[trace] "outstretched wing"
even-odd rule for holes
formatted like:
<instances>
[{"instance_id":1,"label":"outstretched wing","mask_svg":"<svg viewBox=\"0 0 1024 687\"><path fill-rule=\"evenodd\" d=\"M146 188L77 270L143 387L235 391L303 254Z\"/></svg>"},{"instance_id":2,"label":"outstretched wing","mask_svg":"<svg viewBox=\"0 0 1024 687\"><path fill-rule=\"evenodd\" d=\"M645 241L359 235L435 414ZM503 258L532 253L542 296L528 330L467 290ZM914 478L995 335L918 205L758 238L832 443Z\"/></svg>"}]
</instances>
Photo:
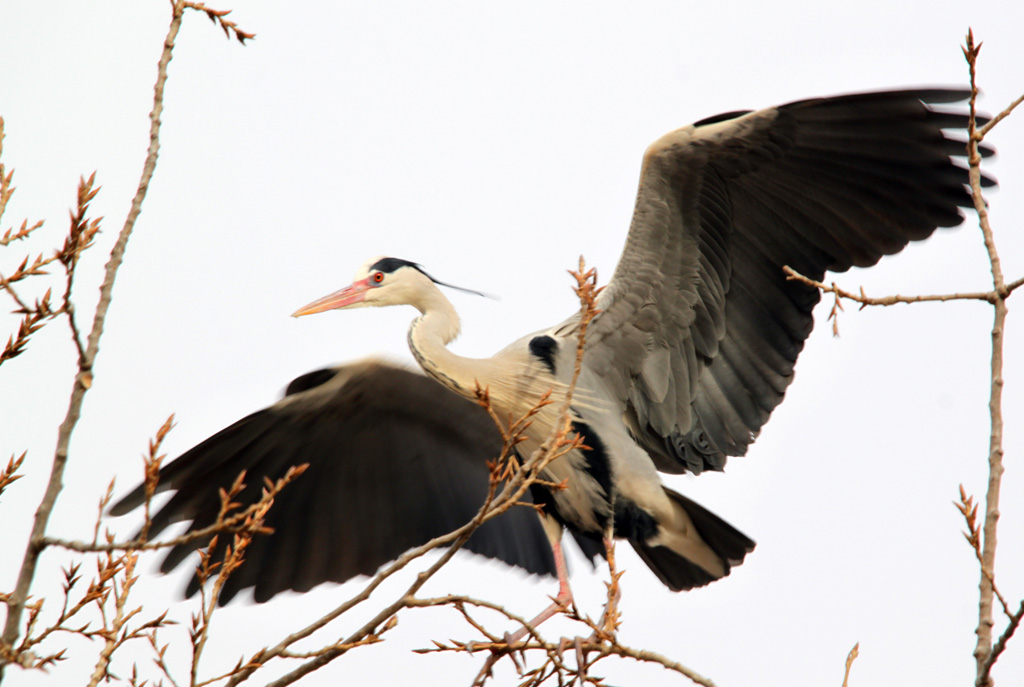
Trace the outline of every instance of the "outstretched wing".
<instances>
[{"instance_id":1,"label":"outstretched wing","mask_svg":"<svg viewBox=\"0 0 1024 687\"><path fill-rule=\"evenodd\" d=\"M935 110L930 106L965 100L968 91L931 89L858 94L801 101L765 110L723 114L667 134L646 150L631 229L617 269L598 303L603 312L590 333L586 366L606 391L623 403L631 431L663 471L722 469L728 455L743 455L792 381L794 364L813 325L811 313L820 296L816 290L786 279L784 264L816 280L826 272L868 266L941 228L961 224L960 207L970 206L967 170L950 159L965 154L965 143L946 136L942 130L966 127L967 115Z\"/></svg>"},{"instance_id":2,"label":"outstretched wing","mask_svg":"<svg viewBox=\"0 0 1024 687\"><path fill-rule=\"evenodd\" d=\"M324 581L342 582L359 574L369 575L407 550L467 523L484 504L490 473L485 461L495 459L501 451L501 437L484 409L452 393L424 375L376 361L314 372L294 380L282 401L245 418L204 441L162 469L158 489L176 492L153 517L151 534L155 535L172 522L191 520L190 532L213 524L220 504L218 489L229 487L243 469L248 486L238 499L246 504L257 500L265 477L276 480L291 466L308 463L309 469L279 494L265 522L275 533L255 538L247 550L245 563L227 580L220 601L225 603L242 589L253 586L256 601L264 601L285 590L305 591ZM529 508L514 508L480 527L466 544L467 549L541 575L556 571L550 546L536 515ZM145 500L140 486L111 509L114 515L127 513ZM196 549L195 544L173 548L161 567L166 573ZM187 593L196 591L194 578Z\"/></svg>"}]
</instances>

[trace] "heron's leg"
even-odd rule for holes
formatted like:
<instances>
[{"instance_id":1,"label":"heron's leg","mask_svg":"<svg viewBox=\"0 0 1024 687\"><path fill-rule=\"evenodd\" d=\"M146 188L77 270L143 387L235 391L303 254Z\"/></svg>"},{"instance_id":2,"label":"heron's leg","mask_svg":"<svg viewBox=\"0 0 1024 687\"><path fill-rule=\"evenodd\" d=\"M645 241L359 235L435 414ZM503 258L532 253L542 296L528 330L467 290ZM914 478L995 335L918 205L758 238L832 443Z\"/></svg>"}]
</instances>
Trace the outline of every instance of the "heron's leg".
<instances>
[{"instance_id":1,"label":"heron's leg","mask_svg":"<svg viewBox=\"0 0 1024 687\"><path fill-rule=\"evenodd\" d=\"M561 541L562 528L554 519L542 514L541 519L551 544L559 586L558 592L551 604L528 623L531 627L535 628L551 617L572 606L574 601L569 581L568 570ZM522 640L529 632L524 626L514 633L505 635L508 643L514 643Z\"/></svg>"},{"instance_id":2,"label":"heron's leg","mask_svg":"<svg viewBox=\"0 0 1024 687\"><path fill-rule=\"evenodd\" d=\"M561 542L561 525L551 517L540 514L542 524L551 544L559 586L559 590L551 605L528 622L529 626L535 629L543 622L567 608L571 608L574 602L568 578L568 570ZM491 675L494 665L506 651L495 651L488 658L474 681L473 685L482 685L484 680ZM510 646L523 640L530 632L525 626L513 633L506 633L504 637L506 646Z\"/></svg>"},{"instance_id":3,"label":"heron's leg","mask_svg":"<svg viewBox=\"0 0 1024 687\"><path fill-rule=\"evenodd\" d=\"M564 609L571 607L574 602L568 576L568 570L560 540L552 542L552 546L559 585L559 590L551 605L528 623L535 628L548 619ZM526 628L522 628L513 636L519 636L514 641L521 639L527 632Z\"/></svg>"},{"instance_id":4,"label":"heron's leg","mask_svg":"<svg viewBox=\"0 0 1024 687\"><path fill-rule=\"evenodd\" d=\"M616 625L618 614L617 609L618 603L621 598L621 589L616 582L613 586L614 592L609 596L599 626L603 632L613 636ZM614 550L614 540L608 532L603 538L610 573L614 576L616 572ZM595 631L591 638L597 639L601 639L600 632Z\"/></svg>"}]
</instances>

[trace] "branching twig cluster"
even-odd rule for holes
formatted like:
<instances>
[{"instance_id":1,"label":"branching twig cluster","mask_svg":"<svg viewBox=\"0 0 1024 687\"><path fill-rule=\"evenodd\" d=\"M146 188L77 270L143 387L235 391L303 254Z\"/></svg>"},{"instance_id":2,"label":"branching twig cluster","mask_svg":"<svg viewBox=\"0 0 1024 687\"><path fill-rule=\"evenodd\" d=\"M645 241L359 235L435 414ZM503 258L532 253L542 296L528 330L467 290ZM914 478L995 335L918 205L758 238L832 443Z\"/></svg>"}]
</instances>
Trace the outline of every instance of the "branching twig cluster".
<instances>
[{"instance_id":1,"label":"branching twig cluster","mask_svg":"<svg viewBox=\"0 0 1024 687\"><path fill-rule=\"evenodd\" d=\"M18 230L10 229L6 230L0 240L0 246L7 246L16 241L25 239L43 224L41 220L36 222L30 227L25 219ZM15 189L11 184L13 180L13 170L8 173L0 160L0 218L2 218L7 204ZM4 133L4 120L0 116L0 155L2 157Z\"/></svg>"},{"instance_id":2,"label":"branching twig cluster","mask_svg":"<svg viewBox=\"0 0 1024 687\"><path fill-rule=\"evenodd\" d=\"M82 563L73 563L63 570L62 604L56 618L44 621L45 599L27 599L25 607L28 612L25 628L17 645L2 645L3 658L24 668L46 668L65 658L65 648L51 653L36 654L47 639L60 634L71 634L98 641L102 644L94 669L88 684L92 686L111 678L110 666L113 654L131 640L154 637L157 630L170 624L165 611L146 621L133 622L144 610L140 607L130 608L128 604L131 591L138 580L137 569L140 555L133 551L111 547L113 536L108 530L105 535L107 547L104 553L96 557L95 578L82 591ZM94 545L97 541L102 518L113 494L113 482L100 500L95 528Z\"/></svg>"},{"instance_id":3,"label":"branching twig cluster","mask_svg":"<svg viewBox=\"0 0 1024 687\"><path fill-rule=\"evenodd\" d=\"M29 278L46 274L45 267L58 258L57 254L47 259L38 254L34 259L27 255L13 272L6 276L0 272L0 291L4 291L10 296L17 306L15 313L23 315L17 332L9 337L7 343L0 352L0 365L22 353L27 345L30 337L44 326L47 321L58 315L50 306L50 289L31 306L21 297L14 285ZM0 157L0 220L1 221L8 202L16 189L12 185L14 171L7 171ZM7 229L0 240L0 247L5 247L19 240L26 238L43 225L42 221L37 221L30 227L25 219L19 230ZM0 156L3 152L4 120L0 116Z\"/></svg>"},{"instance_id":4,"label":"branching twig cluster","mask_svg":"<svg viewBox=\"0 0 1024 687\"><path fill-rule=\"evenodd\" d=\"M983 538L980 525L977 519L977 507L972 496L968 496L963 486L960 485L959 501L954 503L963 516L967 529L963 534L974 553L987 586L998 601L1007 620L1007 625L979 668L979 678L976 684L985 684L981 679L988 680L992 668L1005 649L1008 641L1015 633L1024 617L1024 598L1020 602L1017 610L1012 610L1006 599L997 586L994 572L991 566L991 561L986 560L983 549Z\"/></svg>"},{"instance_id":5,"label":"branching twig cluster","mask_svg":"<svg viewBox=\"0 0 1024 687\"><path fill-rule=\"evenodd\" d=\"M685 676L697 684L713 687L714 682L683 665L653 652L631 648L620 643L607 632L607 617L600 622L568 611L562 615L582 624L591 634L587 637L562 637L556 642L547 641L523 618L496 604L464 596L453 595L445 597L418 599L414 605L423 607L450 606L460 612L466 621L485 637L487 641L461 641L451 640L447 643L434 641L434 647L418 650L417 653L457 652L472 653L486 651L509 657L520 674L520 686L541 685L548 682L563 685L604 685L602 678L590 674L592 669L599 661L611 656L632 659L639 662L654 663ZM528 639L510 644L506 634L499 635L488 630L466 609L467 605L499 613L508 620L529 630ZM527 668L527 653L543 655L545 662L534 668ZM473 684L482 685L488 676L481 673Z\"/></svg>"},{"instance_id":6,"label":"branching twig cluster","mask_svg":"<svg viewBox=\"0 0 1024 687\"><path fill-rule=\"evenodd\" d=\"M63 652L36 658L31 649L42 640L35 632L43 601L30 602L29 592L42 551L51 543L46 536L48 521L61 491L71 436L77 424L85 394L92 385L92 368L97 355L116 276L156 166L164 89L169 64L186 3L180 0L172 3L172 17L158 65L150 127L150 140L143 171L130 211L112 249L88 337L84 339L76 322L72 294L76 267L84 251L93 245L101 220L88 218L88 206L97 193L94 176L80 182L76 207L72 213L70 229L62 247L49 258L27 256L10 275L0 274L0 289L12 298L22 319L17 332L10 336L0 355L0 364L23 353L31 336L56 316L66 315L78 355L78 365L67 413L60 427L49 481L36 514L14 590L1 596L8 610L0 642L0 681L8 663L41 668L61 658ZM109 657L124 639L123 628L130 617L124 605L135 578L137 555L127 548L118 551L108 535L106 556L100 558L97 580L77 603L70 604L70 596L79 578L76 565L66 571L65 605L57 621L41 632L44 637L57 631L94 632L93 637L102 637L105 642L92 684L108 676ZM52 306L50 288L32 304L18 292L26 279L46 276L46 266L59 261L66 274L60 307ZM97 603L102 617L102 629L69 628L65 623L85 607ZM32 234L43 222L30 225L26 219L18 230L7 230L0 239L0 245L7 246ZM0 216L13 193L13 174L0 165ZM0 480L0 489L14 481L20 461L12 459ZM214 11L225 31L234 30L239 40L250 37ZM105 613L108 599L114 602L112 616ZM0 149L2 153L3 123L0 119Z\"/></svg>"},{"instance_id":7,"label":"branching twig cluster","mask_svg":"<svg viewBox=\"0 0 1024 687\"><path fill-rule=\"evenodd\" d=\"M182 6L206 13L211 21L221 27L227 37L233 37L244 45L246 40L254 39L256 34L243 31L239 29L236 23L225 18L232 10L216 10L207 6L201 2L194 2L190 0L185 0Z\"/></svg>"},{"instance_id":8,"label":"branching twig cluster","mask_svg":"<svg viewBox=\"0 0 1024 687\"><path fill-rule=\"evenodd\" d=\"M198 677L199 662L208 637L210 625L222 585L244 560L244 552L253 537L271 533L264 523L266 515L280 491L302 474L306 466L291 468L276 482L267 481L260 500L244 508L235 500L245 487L244 474L240 474L231 487L220 492L221 506L215 522L204 530L158 542L145 540L150 527L150 499L156 491L158 467L164 456L159 455L159 446L173 424L170 417L149 444L149 455L144 457L146 504L146 520L139 534L129 542L117 542L108 530L100 543L98 533L113 493L113 482L99 503L93 543L47 539L47 544L84 552L97 553L95 579L79 594L82 564L73 564L64 571L63 600L56 618L42 623L45 601L28 599L26 627L20 642L14 647L2 649L4 658L25 668L46 668L65 658L65 649L52 653L37 654L36 649L55 634L71 634L103 642L89 685L114 678L109 667L116 651L132 640L144 639L154 652L154 662L162 673L176 685L163 658L168 645L159 643L157 631L174 624L166 610L145 621L136 621L143 612L142 606L129 606L129 597L138 578L136 573L142 552L209 540L201 553L196 572L201 584L200 610L193 615L191 632L192 662L190 685L197 687L226 679L242 668L241 664L228 674L201 681ZM219 551L217 542L220 536L232 536L232 544Z\"/></svg>"},{"instance_id":9,"label":"branching twig cluster","mask_svg":"<svg viewBox=\"0 0 1024 687\"><path fill-rule=\"evenodd\" d=\"M33 257L27 255L9 276L0 274L0 290L5 291L17 305L15 313L23 316L16 334L11 336L0 354L0 364L21 354L27 345L30 337L38 331L50 320L62 314L66 315L81 362L85 355L85 348L76 323L71 295L76 266L82 253L93 245L102 218L88 218L89 204L99 191L93 174L87 179L80 179L75 210L71 214L70 228L63 245L47 258L40 254ZM52 308L50 287L31 306L14 285L34 277L48 276L47 267L56 262L61 263L65 272L65 287L60 307ZM9 184L13 178L13 170L5 175L4 168L0 163L0 217L15 189ZM25 219L19 231L7 230L0 245L6 246L16 240L25 238L44 224L40 220L30 227ZM0 117L0 151L2 153L3 121Z\"/></svg>"},{"instance_id":10,"label":"branching twig cluster","mask_svg":"<svg viewBox=\"0 0 1024 687\"><path fill-rule=\"evenodd\" d=\"M11 484L22 477L18 472L24 462L27 453L23 452L19 457L12 456L9 460L7 465L0 473L0 494Z\"/></svg>"}]
</instances>

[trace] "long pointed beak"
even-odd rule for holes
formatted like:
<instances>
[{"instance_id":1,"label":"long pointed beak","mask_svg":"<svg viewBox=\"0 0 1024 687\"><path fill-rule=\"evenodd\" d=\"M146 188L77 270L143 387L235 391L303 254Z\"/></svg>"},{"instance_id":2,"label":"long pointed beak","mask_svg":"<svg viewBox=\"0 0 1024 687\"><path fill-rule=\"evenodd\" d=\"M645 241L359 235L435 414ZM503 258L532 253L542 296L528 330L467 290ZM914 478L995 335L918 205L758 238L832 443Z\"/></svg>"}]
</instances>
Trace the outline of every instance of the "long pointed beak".
<instances>
[{"instance_id":1,"label":"long pointed beak","mask_svg":"<svg viewBox=\"0 0 1024 687\"><path fill-rule=\"evenodd\" d=\"M296 317L323 312L329 310L343 308L364 301L366 292L370 287L368 278L354 283L349 286L314 301L296 310L291 316Z\"/></svg>"}]
</instances>

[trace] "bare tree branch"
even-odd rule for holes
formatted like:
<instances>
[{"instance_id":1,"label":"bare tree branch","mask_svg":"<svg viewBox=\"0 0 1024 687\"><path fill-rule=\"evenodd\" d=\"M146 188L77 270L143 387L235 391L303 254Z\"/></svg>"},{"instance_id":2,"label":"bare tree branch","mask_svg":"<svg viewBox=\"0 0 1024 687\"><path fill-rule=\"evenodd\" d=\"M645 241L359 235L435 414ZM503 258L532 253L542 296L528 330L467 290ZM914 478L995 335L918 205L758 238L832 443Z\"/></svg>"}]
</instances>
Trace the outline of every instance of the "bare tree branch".
<instances>
[{"instance_id":1,"label":"bare tree branch","mask_svg":"<svg viewBox=\"0 0 1024 687\"><path fill-rule=\"evenodd\" d=\"M1001 482L1003 474L1003 424L1002 409L1004 338L1008 297L1024 283L1023 277L1006 284L982 188L980 143L998 122L1006 118L1024 100L1024 96L1019 97L983 127L977 127L977 94L976 67L981 44L975 44L973 33L969 30L963 52L969 67L971 88L967 146L970 191L989 261L992 278L992 290L987 292L905 297L897 295L870 299L861 288L857 294L810 279L785 266L787 278L835 295L835 304L832 309L833 331L838 334L835 318L842 308L841 298L860 303L862 308L871 305L887 306L899 303L960 300L984 300L994 307L990 372L991 379L989 409L991 427L988 458L989 470L985 514L982 526L976 523L976 507L961 486L961 499L957 505L969 525L965 536L975 551L981 570L978 625L975 631L978 638L974 654L977 665L976 687L992 687L991 669L1019 625L1024 611L1024 600L1019 611L1012 611L995 584L995 563ZM993 647L993 606L997 598L1010 623Z\"/></svg>"},{"instance_id":2,"label":"bare tree branch","mask_svg":"<svg viewBox=\"0 0 1024 687\"><path fill-rule=\"evenodd\" d=\"M14 592L7 599L8 613L0 644L10 649L19 635L19 627L40 554L45 547L44 539L48 522L57 498L63 488L63 475L67 459L71 436L79 419L84 396L92 384L92 369L98 350L117 272L123 259L127 244L139 214L156 166L159 149L159 135L167 70L181 22L184 7L180 2L173 5L172 18L158 65L158 74L154 89L153 109L150 114L150 142L138 188L126 220L111 252L86 348L80 360L66 416L60 427L49 483L37 512ZM0 655L0 681L7 658Z\"/></svg>"},{"instance_id":3,"label":"bare tree branch","mask_svg":"<svg viewBox=\"0 0 1024 687\"><path fill-rule=\"evenodd\" d=\"M978 639L974 654L977 664L976 687L989 687L993 684L990 673L992 665L989 659L992 654L993 605L994 587L991 575L985 572L995 570L1000 491L1003 472L1003 445L1002 393L1004 384L1003 373L1003 337L1007 312L1005 300L1008 294L989 218L988 209L982 194L980 165L982 159L977 147L984 134L977 129L976 102L978 91L976 76L976 65L981 46L974 43L973 31L968 31L964 52L969 68L971 89L968 146L969 173L971 192L991 266L994 291L994 321L992 330L991 387L989 404L991 425L989 456L989 473L983 534L978 626L976 632Z\"/></svg>"},{"instance_id":4,"label":"bare tree branch","mask_svg":"<svg viewBox=\"0 0 1024 687\"><path fill-rule=\"evenodd\" d=\"M944 302L956 300L979 300L989 302L994 302L995 296L992 292L976 292L911 296L893 295L881 297L868 297L861 286L858 294L839 288L834 282L830 285L811 279L799 273L787 265L782 268L787 276L787 280L800 282L818 289L824 293L832 293L846 299L860 303L862 308L870 306L886 306L925 302Z\"/></svg>"}]
</instances>

